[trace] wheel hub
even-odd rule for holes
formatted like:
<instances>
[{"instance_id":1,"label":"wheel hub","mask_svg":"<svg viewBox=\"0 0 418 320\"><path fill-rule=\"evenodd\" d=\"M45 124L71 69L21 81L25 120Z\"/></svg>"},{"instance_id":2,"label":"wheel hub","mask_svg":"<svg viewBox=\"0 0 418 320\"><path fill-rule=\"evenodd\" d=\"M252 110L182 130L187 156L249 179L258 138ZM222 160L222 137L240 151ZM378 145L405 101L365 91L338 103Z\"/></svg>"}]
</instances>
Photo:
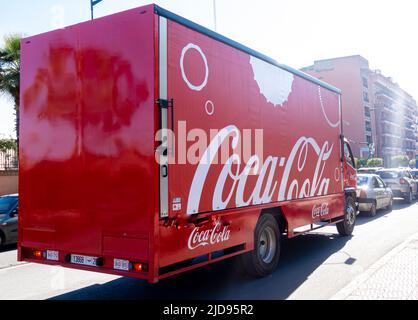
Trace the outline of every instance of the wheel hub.
<instances>
[{"instance_id":1,"label":"wheel hub","mask_svg":"<svg viewBox=\"0 0 418 320\"><path fill-rule=\"evenodd\" d=\"M264 263L271 263L273 260L276 253L277 248L276 245L276 235L273 229L269 227L266 227L262 232L260 237L259 246L259 255L261 259Z\"/></svg>"},{"instance_id":2,"label":"wheel hub","mask_svg":"<svg viewBox=\"0 0 418 320\"><path fill-rule=\"evenodd\" d=\"M347 221L349 225L353 225L355 221L355 210L351 205L347 207Z\"/></svg>"}]
</instances>

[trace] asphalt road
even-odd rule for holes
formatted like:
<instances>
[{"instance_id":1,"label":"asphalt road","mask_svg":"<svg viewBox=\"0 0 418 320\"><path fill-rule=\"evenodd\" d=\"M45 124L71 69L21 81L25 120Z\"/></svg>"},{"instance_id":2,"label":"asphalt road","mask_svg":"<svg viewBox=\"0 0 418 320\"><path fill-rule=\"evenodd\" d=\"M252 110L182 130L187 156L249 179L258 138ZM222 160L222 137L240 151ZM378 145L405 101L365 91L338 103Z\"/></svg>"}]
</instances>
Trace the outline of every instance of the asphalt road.
<instances>
[{"instance_id":1,"label":"asphalt road","mask_svg":"<svg viewBox=\"0 0 418 320\"><path fill-rule=\"evenodd\" d=\"M17 264L16 259L16 246L10 246L0 250L0 299L328 299L348 284L380 258L407 238L418 232L418 203L407 206L400 201L396 201L392 212L379 211L375 219L359 215L353 237L347 238L339 237L335 227L327 227L314 234L305 235L285 242L279 267L275 273L267 278L255 280L242 275L236 267L233 260L219 263L163 280L154 286L144 281L101 274L33 264Z\"/></svg>"}]
</instances>

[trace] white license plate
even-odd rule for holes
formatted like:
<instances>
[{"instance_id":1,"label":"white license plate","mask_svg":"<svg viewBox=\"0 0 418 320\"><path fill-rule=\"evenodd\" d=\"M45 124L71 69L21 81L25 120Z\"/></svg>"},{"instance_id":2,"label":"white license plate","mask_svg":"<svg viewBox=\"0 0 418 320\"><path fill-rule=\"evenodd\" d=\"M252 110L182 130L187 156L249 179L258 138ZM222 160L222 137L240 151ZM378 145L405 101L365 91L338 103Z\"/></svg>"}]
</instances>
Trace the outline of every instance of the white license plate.
<instances>
[{"instance_id":1,"label":"white license plate","mask_svg":"<svg viewBox=\"0 0 418 320\"><path fill-rule=\"evenodd\" d=\"M71 263L82 265L92 266L96 267L97 265L97 257L86 256L80 255L76 255L72 254L71 257Z\"/></svg>"},{"instance_id":2,"label":"white license plate","mask_svg":"<svg viewBox=\"0 0 418 320\"><path fill-rule=\"evenodd\" d=\"M125 271L129 271L129 262L128 260L114 259L114 269L119 270Z\"/></svg>"},{"instance_id":3,"label":"white license plate","mask_svg":"<svg viewBox=\"0 0 418 320\"><path fill-rule=\"evenodd\" d=\"M47 260L58 261L59 259L59 255L58 251L47 250L46 252L46 256Z\"/></svg>"}]
</instances>

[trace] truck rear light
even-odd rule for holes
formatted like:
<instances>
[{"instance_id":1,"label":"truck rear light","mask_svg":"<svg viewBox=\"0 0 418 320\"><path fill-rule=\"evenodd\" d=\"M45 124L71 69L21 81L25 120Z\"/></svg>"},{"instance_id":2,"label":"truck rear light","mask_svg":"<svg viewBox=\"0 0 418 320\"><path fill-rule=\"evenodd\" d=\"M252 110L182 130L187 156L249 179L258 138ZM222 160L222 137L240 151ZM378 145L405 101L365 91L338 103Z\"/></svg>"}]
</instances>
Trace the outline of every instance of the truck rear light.
<instances>
[{"instance_id":1,"label":"truck rear light","mask_svg":"<svg viewBox=\"0 0 418 320\"><path fill-rule=\"evenodd\" d=\"M43 256L43 251L39 250L34 250L32 253L34 257L38 258L42 258Z\"/></svg>"},{"instance_id":2,"label":"truck rear light","mask_svg":"<svg viewBox=\"0 0 418 320\"><path fill-rule=\"evenodd\" d=\"M408 183L405 179L401 178L400 180L400 184L403 185L408 184Z\"/></svg>"},{"instance_id":3,"label":"truck rear light","mask_svg":"<svg viewBox=\"0 0 418 320\"><path fill-rule=\"evenodd\" d=\"M148 264L142 263L133 263L132 265L134 270L138 272L148 272Z\"/></svg>"},{"instance_id":4,"label":"truck rear light","mask_svg":"<svg viewBox=\"0 0 418 320\"><path fill-rule=\"evenodd\" d=\"M143 268L143 264L141 263L134 263L133 266L134 270L138 272L142 272Z\"/></svg>"}]
</instances>

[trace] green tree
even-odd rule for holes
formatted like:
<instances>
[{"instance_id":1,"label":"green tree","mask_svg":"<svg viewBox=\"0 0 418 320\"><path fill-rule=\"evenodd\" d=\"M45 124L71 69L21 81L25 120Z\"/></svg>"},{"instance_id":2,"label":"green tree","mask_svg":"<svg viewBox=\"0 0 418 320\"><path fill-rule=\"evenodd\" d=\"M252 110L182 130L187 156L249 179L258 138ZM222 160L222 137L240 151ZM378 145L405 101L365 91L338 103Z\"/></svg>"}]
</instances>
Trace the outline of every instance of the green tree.
<instances>
[{"instance_id":1,"label":"green tree","mask_svg":"<svg viewBox=\"0 0 418 320\"><path fill-rule=\"evenodd\" d=\"M400 155L399 155L391 158L393 168L394 167L405 167L409 166L409 160L408 156Z\"/></svg>"},{"instance_id":2,"label":"green tree","mask_svg":"<svg viewBox=\"0 0 418 320\"><path fill-rule=\"evenodd\" d=\"M17 152L17 145L16 140L12 139L0 139L0 152L5 152L9 150L16 150Z\"/></svg>"},{"instance_id":3,"label":"green tree","mask_svg":"<svg viewBox=\"0 0 418 320\"><path fill-rule=\"evenodd\" d=\"M382 167L384 163L383 159L379 158L372 158L367 161L367 167Z\"/></svg>"},{"instance_id":4,"label":"green tree","mask_svg":"<svg viewBox=\"0 0 418 320\"><path fill-rule=\"evenodd\" d=\"M367 165L367 159L365 158L359 158L358 161L360 167L366 167Z\"/></svg>"},{"instance_id":5,"label":"green tree","mask_svg":"<svg viewBox=\"0 0 418 320\"><path fill-rule=\"evenodd\" d=\"M0 93L9 96L13 101L16 120L15 122L15 126L17 141L19 141L19 108L20 102L19 98L20 86L20 44L21 36L17 34L12 34L4 37L4 47L0 49Z\"/></svg>"}]
</instances>

